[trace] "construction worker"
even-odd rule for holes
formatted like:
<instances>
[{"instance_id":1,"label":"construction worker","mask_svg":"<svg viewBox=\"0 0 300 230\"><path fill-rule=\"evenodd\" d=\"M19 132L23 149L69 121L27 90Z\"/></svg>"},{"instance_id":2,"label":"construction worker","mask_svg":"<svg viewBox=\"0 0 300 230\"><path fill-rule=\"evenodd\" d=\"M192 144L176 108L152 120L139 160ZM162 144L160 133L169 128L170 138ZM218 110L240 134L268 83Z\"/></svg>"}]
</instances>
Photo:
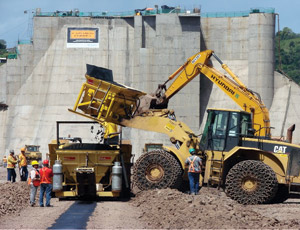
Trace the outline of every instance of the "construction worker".
<instances>
[{"instance_id":1,"label":"construction worker","mask_svg":"<svg viewBox=\"0 0 300 230\"><path fill-rule=\"evenodd\" d=\"M197 195L199 191L199 179L201 171L202 161L200 157L196 156L196 152L194 148L190 148L188 152L192 155L188 157L185 162L185 166L188 167L188 175L190 187L190 194L193 195Z\"/></svg>"},{"instance_id":2,"label":"construction worker","mask_svg":"<svg viewBox=\"0 0 300 230\"><path fill-rule=\"evenodd\" d=\"M6 168L7 166L7 159L6 155L4 155L3 160L3 167Z\"/></svg>"},{"instance_id":3,"label":"construction worker","mask_svg":"<svg viewBox=\"0 0 300 230\"><path fill-rule=\"evenodd\" d=\"M40 195L39 199L40 207L44 207L44 203L43 201L44 195L46 192L46 207L51 207L50 203L52 187L52 183L53 173L52 169L49 168L49 160L44 160L43 163L43 168L39 170L40 174Z\"/></svg>"},{"instance_id":4,"label":"construction worker","mask_svg":"<svg viewBox=\"0 0 300 230\"><path fill-rule=\"evenodd\" d=\"M116 124L108 122L103 122L102 124L105 128L104 139L104 143L109 145L114 144L118 144L119 140L118 131L118 126Z\"/></svg>"},{"instance_id":5,"label":"construction worker","mask_svg":"<svg viewBox=\"0 0 300 230\"><path fill-rule=\"evenodd\" d=\"M25 148L21 148L21 154L19 156L20 164L19 162L20 174L21 181L27 181L28 176L27 161L25 154Z\"/></svg>"},{"instance_id":6,"label":"construction worker","mask_svg":"<svg viewBox=\"0 0 300 230\"><path fill-rule=\"evenodd\" d=\"M30 205L33 207L35 204L35 199L38 188L40 184L40 174L38 169L39 163L35 160L31 163L33 167L33 168L30 173L29 180L28 178L28 183L30 186Z\"/></svg>"},{"instance_id":7,"label":"construction worker","mask_svg":"<svg viewBox=\"0 0 300 230\"><path fill-rule=\"evenodd\" d=\"M15 167L18 162L16 157L14 155L14 150L10 150L10 155L8 156L7 163L7 171L8 175L7 177L7 181L10 181L14 183L16 179L16 176Z\"/></svg>"}]
</instances>

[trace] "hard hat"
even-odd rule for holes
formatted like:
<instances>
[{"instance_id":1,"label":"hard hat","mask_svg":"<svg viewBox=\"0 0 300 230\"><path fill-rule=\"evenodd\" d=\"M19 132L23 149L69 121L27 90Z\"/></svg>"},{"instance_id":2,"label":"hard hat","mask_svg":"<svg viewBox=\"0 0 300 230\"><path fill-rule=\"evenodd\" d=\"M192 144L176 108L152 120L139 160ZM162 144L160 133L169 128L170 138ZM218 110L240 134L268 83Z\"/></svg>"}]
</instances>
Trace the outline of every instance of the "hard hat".
<instances>
[{"instance_id":1,"label":"hard hat","mask_svg":"<svg viewBox=\"0 0 300 230\"><path fill-rule=\"evenodd\" d=\"M21 148L21 152L25 152L25 148L23 148L25 147Z\"/></svg>"},{"instance_id":2,"label":"hard hat","mask_svg":"<svg viewBox=\"0 0 300 230\"><path fill-rule=\"evenodd\" d=\"M34 159L31 163L32 166L37 165L39 165L39 163L35 160Z\"/></svg>"},{"instance_id":3,"label":"hard hat","mask_svg":"<svg viewBox=\"0 0 300 230\"><path fill-rule=\"evenodd\" d=\"M195 149L194 148L190 148L189 151L190 155L191 154L195 153Z\"/></svg>"},{"instance_id":4,"label":"hard hat","mask_svg":"<svg viewBox=\"0 0 300 230\"><path fill-rule=\"evenodd\" d=\"M14 154L14 150L9 150L11 151L9 152Z\"/></svg>"},{"instance_id":5,"label":"hard hat","mask_svg":"<svg viewBox=\"0 0 300 230\"><path fill-rule=\"evenodd\" d=\"M49 160L44 160L43 163L43 165L48 165L49 164Z\"/></svg>"}]
</instances>

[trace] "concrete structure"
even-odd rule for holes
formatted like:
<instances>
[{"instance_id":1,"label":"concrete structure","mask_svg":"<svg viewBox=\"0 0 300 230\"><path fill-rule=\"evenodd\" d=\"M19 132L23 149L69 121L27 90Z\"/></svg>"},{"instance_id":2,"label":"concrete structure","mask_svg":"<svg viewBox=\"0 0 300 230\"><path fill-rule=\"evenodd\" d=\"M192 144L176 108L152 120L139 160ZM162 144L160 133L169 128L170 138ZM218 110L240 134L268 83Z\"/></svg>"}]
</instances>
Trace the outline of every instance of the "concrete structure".
<instances>
[{"instance_id":1,"label":"concrete structure","mask_svg":"<svg viewBox=\"0 0 300 230\"><path fill-rule=\"evenodd\" d=\"M299 94L299 86L279 75L274 78L274 51L273 47L274 29L274 14L257 13L242 17L230 17L202 18L198 15L184 14L165 14L149 16L134 16L122 18L60 17L34 17L34 29L33 44L19 46L20 54L18 59L9 61L0 67L1 85L0 100L9 105L9 110L0 113L0 155L7 154L10 148L19 149L25 144L39 144L43 153L48 152L47 145L56 135L56 120L83 120L85 119L66 111L73 106L81 85L85 79L85 65L90 64L112 69L115 81L150 93L193 54L207 48L214 50L221 59L228 64L235 73L239 75L244 83L260 93L271 111L272 126L280 127L274 132L277 137L292 123L297 114L297 109L292 104ZM227 98L223 92L216 88L205 78L195 78L192 84L187 85L181 92L172 99L169 108L173 108L176 112L177 118L185 122L198 134L201 130L201 124L205 117L206 107L237 108L235 104ZM90 28L99 30L99 40L96 48L67 48L69 28ZM132 141L134 154L140 155L144 144L149 142L169 144L168 138L160 134L124 128L124 136ZM76 130L76 136L82 136L87 139L93 139L89 129L71 126L63 130L65 136ZM300 142L300 131L296 132L296 140ZM281 106L284 101L290 106Z\"/></svg>"}]
</instances>

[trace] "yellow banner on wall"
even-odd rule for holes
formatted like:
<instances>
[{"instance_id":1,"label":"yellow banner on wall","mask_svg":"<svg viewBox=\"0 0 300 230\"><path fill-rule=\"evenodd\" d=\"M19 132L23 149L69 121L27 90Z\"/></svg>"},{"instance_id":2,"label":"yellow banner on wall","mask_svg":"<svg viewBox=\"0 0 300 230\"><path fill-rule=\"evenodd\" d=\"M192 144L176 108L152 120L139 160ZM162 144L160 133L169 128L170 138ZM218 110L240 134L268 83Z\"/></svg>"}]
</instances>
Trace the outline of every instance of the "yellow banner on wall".
<instances>
[{"instance_id":1,"label":"yellow banner on wall","mask_svg":"<svg viewBox=\"0 0 300 230\"><path fill-rule=\"evenodd\" d=\"M96 31L94 30L71 30L70 33L70 39L96 39Z\"/></svg>"}]
</instances>

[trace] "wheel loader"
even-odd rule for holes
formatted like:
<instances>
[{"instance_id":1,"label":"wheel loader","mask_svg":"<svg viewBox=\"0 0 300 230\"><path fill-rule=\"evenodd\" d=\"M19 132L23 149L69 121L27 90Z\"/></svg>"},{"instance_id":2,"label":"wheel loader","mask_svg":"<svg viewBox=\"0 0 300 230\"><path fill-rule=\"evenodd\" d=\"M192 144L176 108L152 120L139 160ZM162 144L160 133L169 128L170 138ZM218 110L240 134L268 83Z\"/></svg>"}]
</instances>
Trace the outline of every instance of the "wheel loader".
<instances>
[{"instance_id":1,"label":"wheel loader","mask_svg":"<svg viewBox=\"0 0 300 230\"><path fill-rule=\"evenodd\" d=\"M38 145L25 145L25 155L28 161L28 165L31 165L31 162L34 160L38 161L41 166L42 156L42 154L39 150L40 146Z\"/></svg>"},{"instance_id":2,"label":"wheel loader","mask_svg":"<svg viewBox=\"0 0 300 230\"><path fill-rule=\"evenodd\" d=\"M87 71L86 81L82 86L74 106L70 111L98 122L111 122L122 126L162 133L169 136L172 146L165 146L161 149L143 153L135 163L133 173L133 181L141 190L170 187L179 189L187 178L186 174L187 170L184 163L187 157L190 156L189 149L194 148L202 159L204 168L200 181L204 184L224 189L227 195L241 204L259 204L277 202L282 202L288 198L290 194L299 192L300 178L300 146L291 143L291 134L295 127L291 128L286 141L279 141L272 138L271 129L268 110L257 93L247 88L233 72L215 54L212 50L206 50L192 56L159 87L154 94L150 95L144 92L129 88L113 81L112 72L108 75ZM241 107L241 110L223 109L207 109L207 119L202 136L198 136L184 123L177 119L174 111L168 108L168 101L196 76L207 77L226 94ZM223 74L214 68L209 60L214 56L229 76Z\"/></svg>"}]
</instances>

